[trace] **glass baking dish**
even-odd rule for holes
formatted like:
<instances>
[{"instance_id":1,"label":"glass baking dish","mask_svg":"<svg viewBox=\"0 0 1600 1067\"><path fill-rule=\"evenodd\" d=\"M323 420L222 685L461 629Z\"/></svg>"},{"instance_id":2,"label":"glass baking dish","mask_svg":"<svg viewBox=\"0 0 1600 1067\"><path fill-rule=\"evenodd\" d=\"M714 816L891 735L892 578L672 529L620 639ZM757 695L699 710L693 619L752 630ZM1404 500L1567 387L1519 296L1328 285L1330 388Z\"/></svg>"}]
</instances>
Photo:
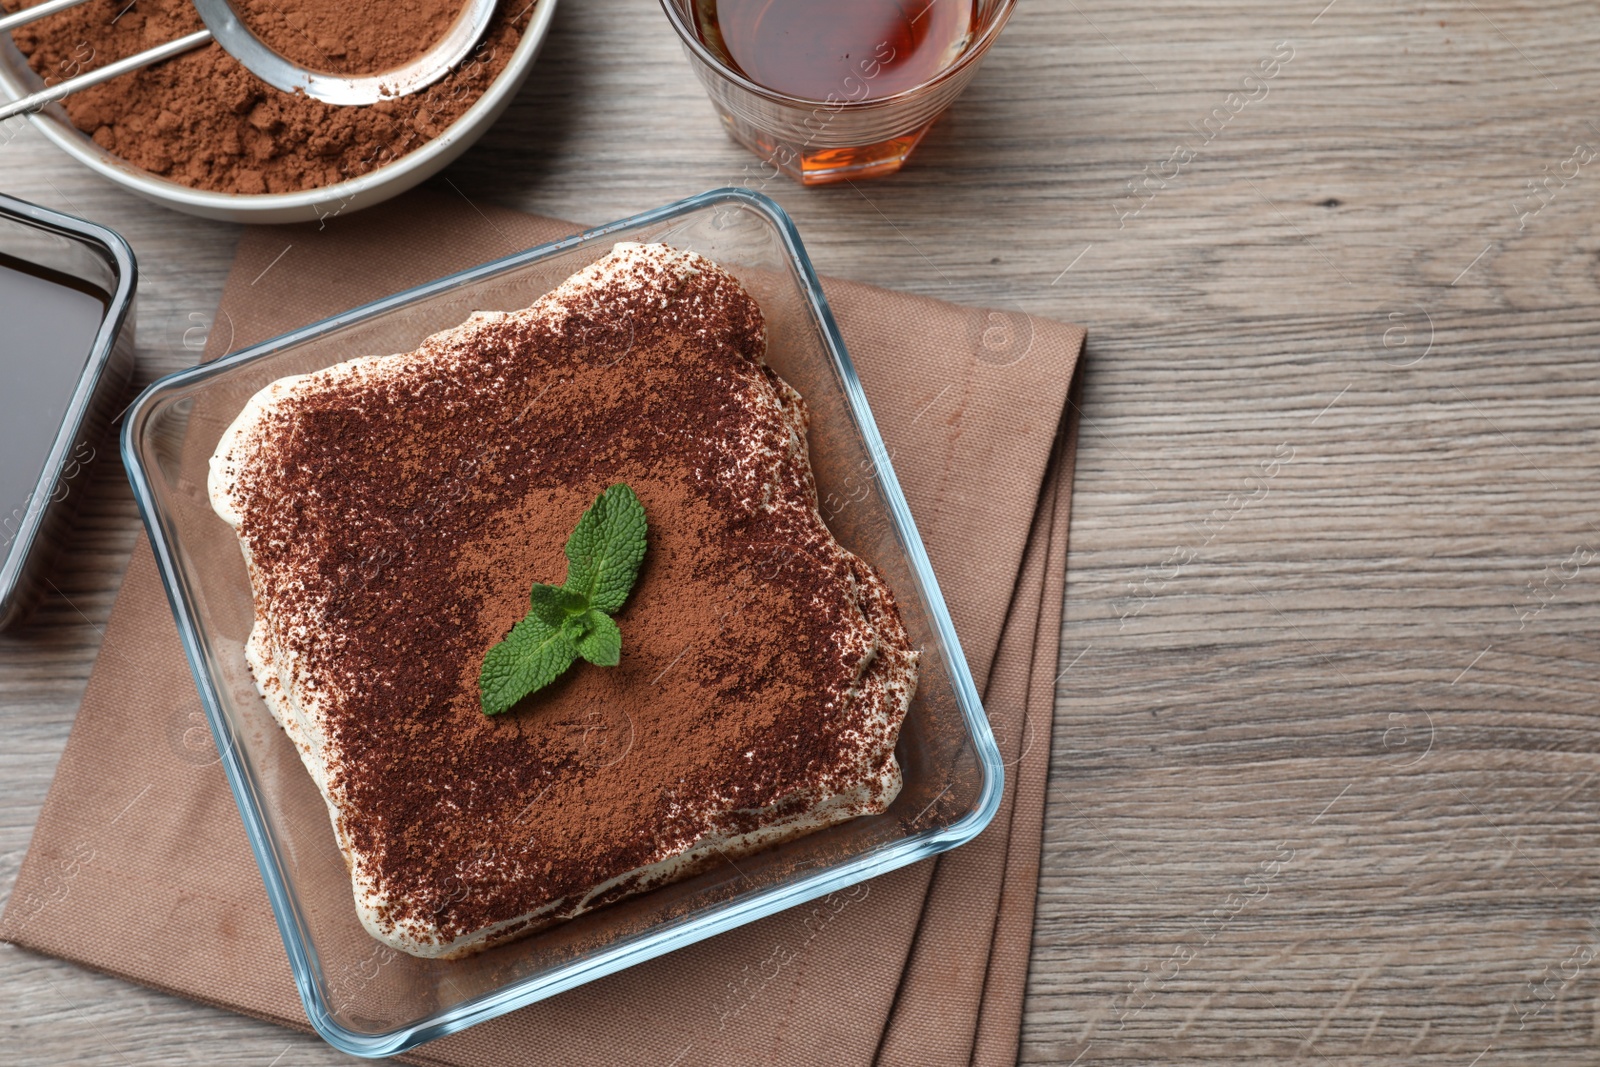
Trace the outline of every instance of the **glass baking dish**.
<instances>
[{"instance_id":1,"label":"glass baking dish","mask_svg":"<svg viewBox=\"0 0 1600 1067\"><path fill-rule=\"evenodd\" d=\"M24 621L48 584L50 567L67 539L90 467L110 436L109 427L133 373L137 270L133 250L121 236L106 227L0 194L0 269L44 275L51 289L64 286L101 303L97 328L72 361L57 361L29 343L28 323L8 323L0 332L0 451L0 467L8 467L0 482L0 630ZM61 312L58 304L39 304L37 290L21 300L35 317Z\"/></svg>"},{"instance_id":2,"label":"glass baking dish","mask_svg":"<svg viewBox=\"0 0 1600 1067\"><path fill-rule=\"evenodd\" d=\"M1000 758L937 583L851 362L795 228L777 204L746 189L717 190L428 283L154 383L127 413L121 448L213 734L265 883L309 1020L330 1045L359 1056L390 1055L653 957L962 844L982 830L996 811L1003 781ZM921 679L898 744L905 786L887 813L859 818L621 902L461 961L423 960L397 953L369 937L355 915L349 878L317 789L253 685L242 652L253 618L250 589L235 534L211 509L206 490L208 460L221 434L256 391L277 378L319 369L359 355L407 351L436 331L457 325L477 310L513 310L526 306L620 241L662 242L699 252L734 273L762 306L769 326L769 363L805 396L812 410L810 449L821 499L838 540L879 568L895 591L913 641L923 652Z\"/></svg>"}]
</instances>

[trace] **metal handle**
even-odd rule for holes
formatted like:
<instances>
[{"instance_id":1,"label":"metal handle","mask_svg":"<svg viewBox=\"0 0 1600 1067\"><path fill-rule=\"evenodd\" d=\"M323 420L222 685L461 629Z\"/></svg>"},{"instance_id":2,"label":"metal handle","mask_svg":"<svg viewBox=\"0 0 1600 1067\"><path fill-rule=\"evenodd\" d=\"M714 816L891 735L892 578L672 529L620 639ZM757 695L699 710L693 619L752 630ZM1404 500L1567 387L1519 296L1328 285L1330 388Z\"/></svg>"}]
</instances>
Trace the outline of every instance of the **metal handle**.
<instances>
[{"instance_id":1,"label":"metal handle","mask_svg":"<svg viewBox=\"0 0 1600 1067\"><path fill-rule=\"evenodd\" d=\"M196 32L117 61L46 88L0 107L0 121L41 109L46 104L76 92L200 46L210 41L213 37L209 29ZM65 7L75 6L79 0L59 5ZM39 9L33 8L24 13L31 13Z\"/></svg>"},{"instance_id":2,"label":"metal handle","mask_svg":"<svg viewBox=\"0 0 1600 1067\"><path fill-rule=\"evenodd\" d=\"M88 0L46 0L44 2L0 18L0 32L7 31L30 23L44 17L80 5Z\"/></svg>"}]
</instances>

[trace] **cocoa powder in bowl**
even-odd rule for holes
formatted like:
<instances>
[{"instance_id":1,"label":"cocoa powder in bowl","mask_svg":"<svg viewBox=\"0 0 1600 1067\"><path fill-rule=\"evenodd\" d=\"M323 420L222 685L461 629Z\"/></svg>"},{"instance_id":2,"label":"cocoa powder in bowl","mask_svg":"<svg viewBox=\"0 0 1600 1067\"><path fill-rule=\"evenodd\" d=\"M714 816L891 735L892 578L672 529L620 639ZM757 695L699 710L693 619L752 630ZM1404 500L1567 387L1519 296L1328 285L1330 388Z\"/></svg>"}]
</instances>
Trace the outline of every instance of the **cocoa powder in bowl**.
<instances>
[{"instance_id":1,"label":"cocoa powder in bowl","mask_svg":"<svg viewBox=\"0 0 1600 1067\"><path fill-rule=\"evenodd\" d=\"M336 0L237 0L233 6L241 21L272 50L307 69L345 74L368 74L399 67L434 45L460 13L462 5L454 0L404 0L378 5L341 3Z\"/></svg>"},{"instance_id":2,"label":"cocoa powder in bowl","mask_svg":"<svg viewBox=\"0 0 1600 1067\"><path fill-rule=\"evenodd\" d=\"M214 43L77 93L61 101L72 123L104 148L137 167L192 188L242 194L292 192L329 185L365 174L418 148L441 133L472 106L507 65L533 12L534 2L502 3L478 47L464 63L424 91L362 107L331 105L269 87ZM270 46L300 64L337 73L382 72L405 62L429 48L461 12L458 0L413 0L369 6L334 0L257 0L236 6L242 20ZM33 70L52 84L204 27L188 0L91 0L12 32ZM33 6L16 0L0 0L8 11Z\"/></svg>"}]
</instances>

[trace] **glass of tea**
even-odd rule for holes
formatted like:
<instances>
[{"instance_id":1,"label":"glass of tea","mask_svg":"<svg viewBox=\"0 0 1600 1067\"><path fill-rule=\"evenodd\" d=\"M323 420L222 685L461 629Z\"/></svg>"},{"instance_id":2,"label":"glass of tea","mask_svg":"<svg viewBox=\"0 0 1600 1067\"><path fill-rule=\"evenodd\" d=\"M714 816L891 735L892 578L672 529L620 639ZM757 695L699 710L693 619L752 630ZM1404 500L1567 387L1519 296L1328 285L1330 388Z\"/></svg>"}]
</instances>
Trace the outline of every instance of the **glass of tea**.
<instances>
[{"instance_id":1,"label":"glass of tea","mask_svg":"<svg viewBox=\"0 0 1600 1067\"><path fill-rule=\"evenodd\" d=\"M892 173L899 169L939 114L963 91L1015 7L1015 0L660 0L730 136L758 156L766 178L783 173L807 185Z\"/></svg>"}]
</instances>

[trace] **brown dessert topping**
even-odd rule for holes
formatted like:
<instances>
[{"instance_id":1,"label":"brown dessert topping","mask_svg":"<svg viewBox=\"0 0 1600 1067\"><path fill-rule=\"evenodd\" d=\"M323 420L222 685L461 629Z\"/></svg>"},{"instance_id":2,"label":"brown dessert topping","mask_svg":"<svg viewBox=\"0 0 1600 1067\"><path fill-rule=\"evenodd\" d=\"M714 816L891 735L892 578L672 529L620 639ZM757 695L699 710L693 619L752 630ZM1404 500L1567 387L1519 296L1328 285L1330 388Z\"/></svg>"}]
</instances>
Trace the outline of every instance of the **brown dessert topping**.
<instances>
[{"instance_id":1,"label":"brown dessert topping","mask_svg":"<svg viewBox=\"0 0 1600 1067\"><path fill-rule=\"evenodd\" d=\"M721 276L690 274L670 302L620 277L556 328L509 319L484 326L444 371L418 377L383 374L275 411L261 438L285 444L248 466L231 492L242 501L258 589L281 617L323 618L315 632L298 636L279 626L280 649L305 658L309 675L333 680L326 699L341 755L331 778L362 816L342 826L355 848L375 858L389 897L456 935L560 901L569 906L595 885L687 846L709 830L707 812L747 808L745 817L717 817L718 832L751 830L774 814L755 812L785 797L797 812L818 798L794 793L860 764L863 739L881 764L894 741L850 696L869 650L859 597L873 598L870 623L886 641L907 644L891 603L860 562L837 553L812 509L808 466L789 461L796 410L751 412L752 384L764 375L762 323L757 305ZM488 718L478 709L477 674L484 652L526 613L530 583L563 580L565 538L601 489L626 481L644 502L650 525L646 564L618 620L625 644L618 668L580 665L503 716ZM780 508L750 508L734 465L761 466L785 481Z\"/></svg>"},{"instance_id":2,"label":"brown dessert topping","mask_svg":"<svg viewBox=\"0 0 1600 1067\"><path fill-rule=\"evenodd\" d=\"M194 188L234 193L283 193L324 186L359 176L417 149L440 133L473 105L508 63L532 14L533 2L515 0L501 5L482 41L466 62L424 91L363 107L333 106L267 86L214 43L71 95L61 102L73 124L106 149L139 168ZM305 65L342 73L388 70L426 50L461 11L453 0L419 0L378 8L320 0L261 0L243 8L243 19L270 45ZM13 31L14 40L35 72L52 84L204 27L189 0L91 0ZM0 0L9 11L33 5L15 0Z\"/></svg>"}]
</instances>

